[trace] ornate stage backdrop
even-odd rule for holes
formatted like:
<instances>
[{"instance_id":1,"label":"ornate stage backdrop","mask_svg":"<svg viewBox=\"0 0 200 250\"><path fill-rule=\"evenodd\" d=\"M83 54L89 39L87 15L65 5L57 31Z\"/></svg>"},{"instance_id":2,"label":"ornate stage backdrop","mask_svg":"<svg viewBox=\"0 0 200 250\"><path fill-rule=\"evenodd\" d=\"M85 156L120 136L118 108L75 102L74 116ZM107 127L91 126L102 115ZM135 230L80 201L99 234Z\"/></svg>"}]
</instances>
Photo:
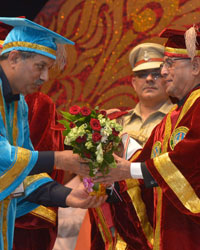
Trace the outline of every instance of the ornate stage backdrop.
<instances>
[{"instance_id":1,"label":"ornate stage backdrop","mask_svg":"<svg viewBox=\"0 0 200 250\"><path fill-rule=\"evenodd\" d=\"M163 44L164 40L157 37L161 30L166 27L180 28L184 29L192 24L200 22L200 2L196 0L90 0L49 0L37 17L35 21L65 36L75 42L75 46L67 46L67 53L68 57L66 69L60 74L55 71L51 73L49 82L42 87L41 91L49 95L53 99L56 104L58 109L68 109L71 105L76 104L81 106L86 105L93 108L98 105L101 108L110 108L117 107L123 109L133 107L138 100L130 84L132 72L128 60L128 55L131 49L140 42L156 42Z\"/></svg>"}]
</instances>

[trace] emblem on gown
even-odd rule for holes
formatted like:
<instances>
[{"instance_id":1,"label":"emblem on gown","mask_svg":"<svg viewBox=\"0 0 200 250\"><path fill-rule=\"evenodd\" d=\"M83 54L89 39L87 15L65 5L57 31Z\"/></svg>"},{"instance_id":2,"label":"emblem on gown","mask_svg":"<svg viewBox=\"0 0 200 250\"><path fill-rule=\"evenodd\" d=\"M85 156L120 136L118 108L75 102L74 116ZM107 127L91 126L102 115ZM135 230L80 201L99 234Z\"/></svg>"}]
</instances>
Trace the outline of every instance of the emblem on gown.
<instances>
[{"instance_id":1,"label":"emblem on gown","mask_svg":"<svg viewBox=\"0 0 200 250\"><path fill-rule=\"evenodd\" d=\"M184 140L184 138L187 133L189 129L186 127L183 126L176 128L173 132L170 139L170 147L173 151L174 149L174 148L178 142L179 143L183 138Z\"/></svg>"},{"instance_id":2,"label":"emblem on gown","mask_svg":"<svg viewBox=\"0 0 200 250\"><path fill-rule=\"evenodd\" d=\"M151 154L151 158L154 158L160 155L161 153L161 142L160 141L156 141L153 146Z\"/></svg>"}]
</instances>

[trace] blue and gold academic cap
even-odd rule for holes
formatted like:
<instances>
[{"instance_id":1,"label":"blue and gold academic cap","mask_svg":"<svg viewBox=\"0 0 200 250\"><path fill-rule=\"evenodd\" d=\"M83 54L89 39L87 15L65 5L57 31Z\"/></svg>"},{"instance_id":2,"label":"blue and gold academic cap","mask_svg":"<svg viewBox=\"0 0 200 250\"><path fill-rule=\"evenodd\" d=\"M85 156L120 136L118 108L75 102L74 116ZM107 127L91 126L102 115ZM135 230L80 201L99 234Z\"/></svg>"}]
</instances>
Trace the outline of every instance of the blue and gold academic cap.
<instances>
[{"instance_id":1,"label":"blue and gold academic cap","mask_svg":"<svg viewBox=\"0 0 200 250\"><path fill-rule=\"evenodd\" d=\"M0 17L0 21L6 24L14 27L8 34L4 41L2 50L1 54L4 54L13 50L17 50L30 52L34 52L51 58L55 60L57 56L57 51L58 45L67 44L73 44L75 43L68 39L53 31L25 18L9 17Z\"/></svg>"},{"instance_id":2,"label":"blue and gold academic cap","mask_svg":"<svg viewBox=\"0 0 200 250\"><path fill-rule=\"evenodd\" d=\"M1 22L0 23L0 49L4 48L3 47L4 40L5 38L13 27L8 25Z\"/></svg>"}]
</instances>

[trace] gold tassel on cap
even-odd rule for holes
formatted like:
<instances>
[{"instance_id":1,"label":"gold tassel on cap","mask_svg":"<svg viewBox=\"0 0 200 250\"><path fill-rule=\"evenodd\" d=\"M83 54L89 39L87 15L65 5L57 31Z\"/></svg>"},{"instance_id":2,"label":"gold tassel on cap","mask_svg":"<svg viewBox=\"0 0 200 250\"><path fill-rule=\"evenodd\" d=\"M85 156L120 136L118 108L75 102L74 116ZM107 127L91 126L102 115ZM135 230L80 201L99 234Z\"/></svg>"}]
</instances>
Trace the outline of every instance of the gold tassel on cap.
<instances>
[{"instance_id":1,"label":"gold tassel on cap","mask_svg":"<svg viewBox=\"0 0 200 250\"><path fill-rule=\"evenodd\" d=\"M189 57L193 60L194 58L197 54L196 45L198 44L197 41L197 34L195 26L194 26L190 28L185 32L185 41L187 52Z\"/></svg>"},{"instance_id":2,"label":"gold tassel on cap","mask_svg":"<svg viewBox=\"0 0 200 250\"><path fill-rule=\"evenodd\" d=\"M60 70L62 71L64 68L66 64L66 60L67 56L66 53L66 49L64 45L62 44L55 44L57 45L56 58L54 65L57 65Z\"/></svg>"}]
</instances>

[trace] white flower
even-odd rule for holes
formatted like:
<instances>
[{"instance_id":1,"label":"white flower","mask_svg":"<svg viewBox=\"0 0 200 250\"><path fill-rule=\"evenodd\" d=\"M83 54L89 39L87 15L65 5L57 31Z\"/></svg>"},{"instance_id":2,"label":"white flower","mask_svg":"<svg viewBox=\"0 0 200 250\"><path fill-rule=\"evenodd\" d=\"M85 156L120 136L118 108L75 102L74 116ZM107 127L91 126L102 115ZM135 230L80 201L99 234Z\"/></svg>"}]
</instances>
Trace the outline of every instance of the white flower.
<instances>
[{"instance_id":1,"label":"white flower","mask_svg":"<svg viewBox=\"0 0 200 250\"><path fill-rule=\"evenodd\" d=\"M110 126L111 128L115 128L115 130L119 132L123 130L121 129L123 129L121 125L114 120L111 120L110 122Z\"/></svg>"},{"instance_id":2,"label":"white flower","mask_svg":"<svg viewBox=\"0 0 200 250\"><path fill-rule=\"evenodd\" d=\"M119 132L123 130L122 126L120 124L116 123L114 129L115 127L115 130Z\"/></svg>"},{"instance_id":3,"label":"white flower","mask_svg":"<svg viewBox=\"0 0 200 250\"><path fill-rule=\"evenodd\" d=\"M100 122L104 117L102 114L99 114L97 118Z\"/></svg>"},{"instance_id":4,"label":"white flower","mask_svg":"<svg viewBox=\"0 0 200 250\"><path fill-rule=\"evenodd\" d=\"M67 145L71 145L71 142L75 141L79 136L82 137L86 134L86 132L87 124L83 124L79 127L75 127L71 129L71 130L65 138L64 144L65 143Z\"/></svg>"},{"instance_id":5,"label":"white flower","mask_svg":"<svg viewBox=\"0 0 200 250\"><path fill-rule=\"evenodd\" d=\"M114 128L116 124L116 120L112 120L110 121L110 125L113 129Z\"/></svg>"},{"instance_id":6,"label":"white flower","mask_svg":"<svg viewBox=\"0 0 200 250\"><path fill-rule=\"evenodd\" d=\"M98 163L102 163L103 161L103 153L102 144L100 143L97 147L97 151L95 153L97 157L96 158L96 159Z\"/></svg>"},{"instance_id":7,"label":"white flower","mask_svg":"<svg viewBox=\"0 0 200 250\"><path fill-rule=\"evenodd\" d=\"M105 126L106 122L106 118L101 114L98 115L98 119L100 123L100 124L102 127Z\"/></svg>"},{"instance_id":8,"label":"white flower","mask_svg":"<svg viewBox=\"0 0 200 250\"><path fill-rule=\"evenodd\" d=\"M83 137L81 136L85 135L86 132L85 127L86 129L85 124L83 124L79 127L78 128L78 132L77 130L78 136Z\"/></svg>"},{"instance_id":9,"label":"white flower","mask_svg":"<svg viewBox=\"0 0 200 250\"><path fill-rule=\"evenodd\" d=\"M98 169L96 167L94 170L93 168L93 173L94 175L98 173Z\"/></svg>"},{"instance_id":10,"label":"white flower","mask_svg":"<svg viewBox=\"0 0 200 250\"><path fill-rule=\"evenodd\" d=\"M65 145L71 145L71 141L66 135L64 142Z\"/></svg>"},{"instance_id":11,"label":"white flower","mask_svg":"<svg viewBox=\"0 0 200 250\"><path fill-rule=\"evenodd\" d=\"M108 136L112 134L112 128L108 125L110 124L106 124L104 128L101 130L103 131L101 131L103 136Z\"/></svg>"},{"instance_id":12,"label":"white flower","mask_svg":"<svg viewBox=\"0 0 200 250\"><path fill-rule=\"evenodd\" d=\"M108 136L104 135L103 135L101 139L102 144L103 143L106 143L108 139Z\"/></svg>"},{"instance_id":13,"label":"white flower","mask_svg":"<svg viewBox=\"0 0 200 250\"><path fill-rule=\"evenodd\" d=\"M85 143L85 145L88 150L93 147L93 145L91 141L89 141Z\"/></svg>"},{"instance_id":14,"label":"white flower","mask_svg":"<svg viewBox=\"0 0 200 250\"><path fill-rule=\"evenodd\" d=\"M87 133L87 141L92 141L92 133L88 133L88 131L86 131Z\"/></svg>"},{"instance_id":15,"label":"white flower","mask_svg":"<svg viewBox=\"0 0 200 250\"><path fill-rule=\"evenodd\" d=\"M78 137L79 136L78 132L78 128L77 127L73 127L75 128L72 128L70 132L68 134L65 139L66 142L68 142L68 146L70 142L75 141Z\"/></svg>"}]
</instances>

